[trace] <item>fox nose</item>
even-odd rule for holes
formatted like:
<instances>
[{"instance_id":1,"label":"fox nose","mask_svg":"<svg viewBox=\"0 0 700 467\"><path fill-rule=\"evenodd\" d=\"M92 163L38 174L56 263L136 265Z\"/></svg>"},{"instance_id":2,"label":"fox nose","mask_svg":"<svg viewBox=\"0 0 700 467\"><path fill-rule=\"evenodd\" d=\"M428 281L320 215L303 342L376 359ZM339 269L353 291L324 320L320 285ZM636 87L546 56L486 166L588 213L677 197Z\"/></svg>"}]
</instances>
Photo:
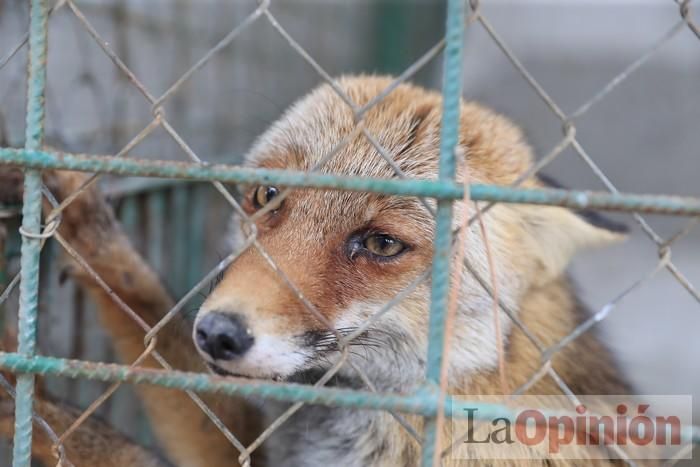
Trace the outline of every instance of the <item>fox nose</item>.
<instances>
[{"instance_id":1,"label":"fox nose","mask_svg":"<svg viewBox=\"0 0 700 467\"><path fill-rule=\"evenodd\" d=\"M243 318L237 314L217 312L210 312L200 320L196 327L196 345L215 360L232 360L245 354L252 346L255 338L245 324Z\"/></svg>"}]
</instances>

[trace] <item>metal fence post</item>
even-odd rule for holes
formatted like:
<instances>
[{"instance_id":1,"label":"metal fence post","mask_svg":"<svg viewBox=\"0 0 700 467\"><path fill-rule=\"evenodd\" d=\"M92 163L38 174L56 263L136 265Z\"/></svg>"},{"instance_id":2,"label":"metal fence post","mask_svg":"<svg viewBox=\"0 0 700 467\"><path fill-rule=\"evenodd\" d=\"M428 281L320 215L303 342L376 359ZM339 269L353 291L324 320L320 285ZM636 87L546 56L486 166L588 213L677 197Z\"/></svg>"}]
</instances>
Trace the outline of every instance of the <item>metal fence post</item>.
<instances>
[{"instance_id":1,"label":"metal fence post","mask_svg":"<svg viewBox=\"0 0 700 467\"><path fill-rule=\"evenodd\" d=\"M455 176L456 167L455 152L459 138L459 129L461 94L461 75L464 20L464 0L448 0L446 36L443 76L443 107L440 150L439 181L452 181ZM444 358L443 349L450 282L450 265L452 237L452 200L439 199L438 202L431 283L431 300L428 339L428 347L426 376L429 384L438 385ZM424 467L432 466L439 452L438 439L438 415L426 420L422 462Z\"/></svg>"},{"instance_id":2,"label":"metal fence post","mask_svg":"<svg viewBox=\"0 0 700 467\"><path fill-rule=\"evenodd\" d=\"M20 300L18 331L18 353L27 356L34 356L36 346L40 245L41 199L41 171L32 169L25 172L22 228ZM44 133L44 95L46 76L48 0L32 0L30 10L30 22L27 106L25 144L25 149L30 150L40 149L43 143ZM32 425L32 412L35 377L31 374L21 374L17 378L15 416L15 428L13 454L13 467L29 467L31 463Z\"/></svg>"}]
</instances>

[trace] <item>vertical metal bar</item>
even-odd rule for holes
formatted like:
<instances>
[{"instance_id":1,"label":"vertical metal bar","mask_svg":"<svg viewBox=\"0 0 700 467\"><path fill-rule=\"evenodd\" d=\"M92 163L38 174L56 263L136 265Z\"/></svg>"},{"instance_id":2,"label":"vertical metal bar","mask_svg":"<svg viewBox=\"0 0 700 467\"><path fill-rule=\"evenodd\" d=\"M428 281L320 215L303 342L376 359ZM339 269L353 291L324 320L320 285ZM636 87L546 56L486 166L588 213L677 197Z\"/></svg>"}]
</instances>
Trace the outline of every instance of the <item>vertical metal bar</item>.
<instances>
[{"instance_id":1,"label":"vertical metal bar","mask_svg":"<svg viewBox=\"0 0 700 467\"><path fill-rule=\"evenodd\" d=\"M191 186L189 204L190 222L187 249L189 261L186 267L187 275L186 286L190 287L198 282L201 278L203 274L203 262L205 238L206 210L206 190L207 186L200 184L196 184Z\"/></svg>"},{"instance_id":2,"label":"vertical metal bar","mask_svg":"<svg viewBox=\"0 0 700 467\"><path fill-rule=\"evenodd\" d=\"M172 242L166 249L174 255L170 257L171 264L170 275L172 275L172 289L178 297L187 292L188 285L187 282L188 252L187 250L189 233L188 216L188 185L177 185L172 189L171 211L173 239L168 239Z\"/></svg>"},{"instance_id":3,"label":"vertical metal bar","mask_svg":"<svg viewBox=\"0 0 700 467\"><path fill-rule=\"evenodd\" d=\"M464 0L448 0L446 26L446 42L443 77L443 100L439 171L439 180L444 181L452 180L455 176L455 152L459 139L459 121L461 98L461 77L464 22ZM431 298L426 376L429 384L438 385L444 356L443 348L450 282L450 257L452 238L452 200L439 200L436 218L436 229L431 281ZM437 417L426 419L422 458L422 466L428 467L434 464L438 434Z\"/></svg>"},{"instance_id":4,"label":"vertical metal bar","mask_svg":"<svg viewBox=\"0 0 700 467\"><path fill-rule=\"evenodd\" d=\"M139 243L141 239L139 235L141 224L139 216L139 208L136 194L132 194L126 196L121 202L118 216L123 228L133 245L140 247Z\"/></svg>"},{"instance_id":5,"label":"vertical metal bar","mask_svg":"<svg viewBox=\"0 0 700 467\"><path fill-rule=\"evenodd\" d=\"M159 274L163 274L164 270L163 261L163 243L165 235L166 199L166 192L162 189L147 193L147 218L148 222L147 241L147 247L149 262Z\"/></svg>"},{"instance_id":6,"label":"vertical metal bar","mask_svg":"<svg viewBox=\"0 0 700 467\"><path fill-rule=\"evenodd\" d=\"M404 70L411 60L407 55L407 51L412 50L411 45L405 41L412 38L410 32L409 10L417 6L404 3L400 0L389 0L376 3L375 12L375 17L377 33L377 46L373 48L375 55L372 65L379 68L379 72L397 74Z\"/></svg>"},{"instance_id":7,"label":"vertical metal bar","mask_svg":"<svg viewBox=\"0 0 700 467\"><path fill-rule=\"evenodd\" d=\"M41 210L41 172L37 170L27 170L25 174L22 227L25 234L22 238L18 336L18 353L32 357L35 353L39 279L40 239L27 236L27 234L40 234ZM29 150L40 149L43 143L45 110L44 103L46 76L48 0L31 0L30 14L27 110L26 121L25 148ZM18 376L16 390L15 425L13 456L13 467L29 467L31 462L32 426L32 411L35 377L30 374L22 374Z\"/></svg>"}]
</instances>

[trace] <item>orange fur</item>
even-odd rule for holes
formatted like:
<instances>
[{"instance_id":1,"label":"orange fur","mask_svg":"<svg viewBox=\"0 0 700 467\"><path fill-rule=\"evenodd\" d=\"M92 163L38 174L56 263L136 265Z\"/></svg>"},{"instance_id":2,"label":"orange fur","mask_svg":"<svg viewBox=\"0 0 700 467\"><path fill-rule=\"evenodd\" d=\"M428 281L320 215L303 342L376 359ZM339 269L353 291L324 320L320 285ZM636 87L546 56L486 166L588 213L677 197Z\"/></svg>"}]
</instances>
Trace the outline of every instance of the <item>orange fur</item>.
<instances>
[{"instance_id":1,"label":"orange fur","mask_svg":"<svg viewBox=\"0 0 700 467\"><path fill-rule=\"evenodd\" d=\"M434 219L418 200L377 194L294 189L278 210L259 217L257 240L313 306L336 327L356 327L431 265ZM569 260L579 249L621 239L620 235L590 224L565 208L497 205L484 216L502 299L543 342L552 344L570 332L581 321L580 307L563 272ZM250 353L235 361L210 361L227 372L261 378L296 378L305 371L326 369L338 353L328 352L321 355L304 343L309 333L326 331L257 251L247 250L230 268L200 310L198 320L212 312L242 314L256 339ZM417 465L420 446L388 415L335 409L305 407L279 430L278 438L267 445L271 464L283 460L286 465L313 465L337 462L353 465ZM496 347L504 344L509 388L521 386L539 366L540 352L503 316L505 342L495 342L490 296L464 271L455 271L452 281L462 288L448 368L450 394L497 394ZM173 304L155 276L118 229L110 209L92 189L67 208L60 231L115 292L150 324L154 324ZM328 85L323 85L298 102L255 143L247 159L250 166L310 171L355 125L355 117ZM403 83L367 113L362 122L410 178L435 178L439 154L441 97L436 93ZM382 391L412 391L422 382L430 289L425 283L367 330L374 344L349 357ZM232 464L238 455L183 394L145 386L138 389L165 451L177 465L223 466ZM519 129L510 121L474 103L462 103L460 145L466 157L471 181L509 185L532 165L533 157ZM577 393L619 394L628 390L607 350L593 334L584 335L555 357L553 366ZM100 314L124 362L133 361L143 350L143 333L86 274L76 268L73 274L100 305ZM393 171L364 136L358 136L319 169L323 172L366 177L395 177ZM204 370L183 326L173 322L159 337L159 350L177 369ZM349 256L348 241L366 231L385 233L404 241L407 252L386 262L366 255ZM242 401L208 397L226 423L247 441L259 432L258 413ZM357 105L364 105L391 83L390 78L364 76L340 78L339 85ZM481 277L489 278L483 242L475 225L467 236L466 257ZM85 178L79 174L57 173L46 180L61 199ZM334 439L341 440L352 423L360 424L348 442L351 451L330 452ZM558 394L560 389L545 377L531 390L538 394ZM253 187L246 195L242 205L249 214L254 214ZM340 376L359 385L355 371L344 367ZM407 419L420 431L421 419L411 415ZM541 182L531 177L523 186L541 186ZM457 202L455 225L460 224L461 202Z\"/></svg>"}]
</instances>

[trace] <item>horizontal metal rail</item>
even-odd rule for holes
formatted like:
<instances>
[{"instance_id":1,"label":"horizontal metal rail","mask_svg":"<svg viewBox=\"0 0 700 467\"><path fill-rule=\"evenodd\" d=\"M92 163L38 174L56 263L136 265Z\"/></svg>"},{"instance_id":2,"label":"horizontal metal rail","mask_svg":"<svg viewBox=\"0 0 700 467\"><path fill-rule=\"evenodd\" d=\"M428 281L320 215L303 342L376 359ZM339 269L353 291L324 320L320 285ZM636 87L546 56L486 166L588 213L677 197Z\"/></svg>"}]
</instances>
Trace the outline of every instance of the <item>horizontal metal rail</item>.
<instances>
[{"instance_id":1,"label":"horizontal metal rail","mask_svg":"<svg viewBox=\"0 0 700 467\"><path fill-rule=\"evenodd\" d=\"M394 394L329 387L316 387L307 385L211 375L207 374L133 367L127 365L100 363L41 356L28 357L17 353L0 352L0 368L20 374L48 374L71 378L81 378L106 382L121 382L153 385L176 389L207 393L217 393L232 396L254 396L286 402L301 402L309 404L378 410L393 410L425 416L435 416L438 406L438 392L436 386L429 384L410 394ZM504 404L476 402L448 397L444 405L445 416L461 419L471 417L481 420L493 420L500 417L515 421L517 414L515 409ZM681 437L683 442L700 442L700 428L686 425L682 430ZM542 414L547 416L561 413L543 409ZM465 410L477 408L470 414Z\"/></svg>"},{"instance_id":2,"label":"horizontal metal rail","mask_svg":"<svg viewBox=\"0 0 700 467\"><path fill-rule=\"evenodd\" d=\"M74 153L0 148L0 164L20 165L27 168L44 169L59 169L108 173L133 176L215 181L242 184L272 184L281 186L371 192L404 196L427 197L439 199L463 199L464 186L457 182L413 179L409 180L353 177L296 171L252 168L223 164L207 164L154 160L143 160L117 157L79 154ZM556 189L529 189L483 184L471 184L470 196L473 200L511 203L564 206L575 209L587 209L637 212L689 216L700 216L700 198L662 195L647 195L580 191Z\"/></svg>"}]
</instances>

